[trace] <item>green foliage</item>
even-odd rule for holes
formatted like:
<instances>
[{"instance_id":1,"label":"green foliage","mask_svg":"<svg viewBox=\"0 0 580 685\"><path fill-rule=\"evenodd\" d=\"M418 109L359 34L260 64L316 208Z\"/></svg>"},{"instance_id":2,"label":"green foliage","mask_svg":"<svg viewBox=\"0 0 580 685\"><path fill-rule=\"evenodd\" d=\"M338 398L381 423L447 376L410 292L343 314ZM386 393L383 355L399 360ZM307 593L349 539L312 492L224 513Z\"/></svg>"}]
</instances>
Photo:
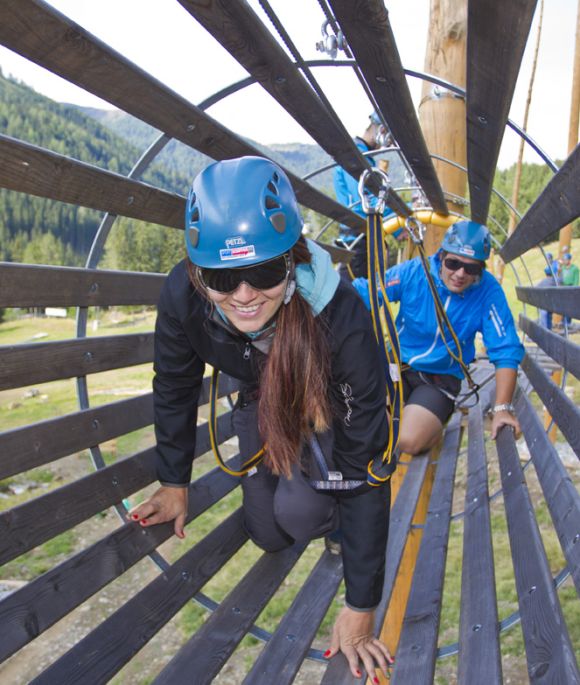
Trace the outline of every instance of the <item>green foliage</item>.
<instances>
[{"instance_id":1,"label":"green foliage","mask_svg":"<svg viewBox=\"0 0 580 685\"><path fill-rule=\"evenodd\" d=\"M518 212L523 215L529 208L540 194L553 176L552 171L544 165L525 163L522 167L520 186L517 207ZM494 179L494 188L511 204L516 165L514 164L506 169L496 171ZM507 230L510 212L508 207L494 192L490 205L490 214ZM493 223L489 222L490 231L503 243L505 238L501 232ZM575 237L580 237L580 222L576 221L574 231ZM557 229L553 234L547 237L544 243L550 242L557 239ZM562 162L557 160L557 165L561 166Z\"/></svg>"}]
</instances>

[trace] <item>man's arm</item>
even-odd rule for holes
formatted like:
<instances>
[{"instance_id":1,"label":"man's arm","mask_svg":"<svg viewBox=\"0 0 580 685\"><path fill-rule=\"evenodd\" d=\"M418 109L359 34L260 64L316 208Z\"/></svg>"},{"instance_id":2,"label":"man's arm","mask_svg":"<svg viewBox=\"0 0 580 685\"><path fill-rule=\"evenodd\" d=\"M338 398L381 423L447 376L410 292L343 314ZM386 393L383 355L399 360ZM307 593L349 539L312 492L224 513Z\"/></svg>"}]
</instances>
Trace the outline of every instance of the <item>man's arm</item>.
<instances>
[{"instance_id":1,"label":"man's arm","mask_svg":"<svg viewBox=\"0 0 580 685\"><path fill-rule=\"evenodd\" d=\"M495 374L496 388L495 407L503 405L511 405L517 379L517 370L509 368L496 368ZM493 412L491 427L491 438L496 439L499 430L502 426L509 425L513 427L517 436L520 432L520 426L518 421L514 414L508 409L498 410Z\"/></svg>"}]
</instances>

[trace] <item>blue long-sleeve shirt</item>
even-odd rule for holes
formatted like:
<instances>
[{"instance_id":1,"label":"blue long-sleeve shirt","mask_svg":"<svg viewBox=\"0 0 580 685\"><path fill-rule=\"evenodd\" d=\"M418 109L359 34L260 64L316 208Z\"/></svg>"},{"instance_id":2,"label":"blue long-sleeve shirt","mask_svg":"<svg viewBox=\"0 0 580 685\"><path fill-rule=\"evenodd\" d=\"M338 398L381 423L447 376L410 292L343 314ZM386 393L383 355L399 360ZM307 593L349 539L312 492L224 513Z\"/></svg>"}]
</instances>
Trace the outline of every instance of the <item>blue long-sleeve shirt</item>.
<instances>
[{"instance_id":1,"label":"blue long-sleeve shirt","mask_svg":"<svg viewBox=\"0 0 580 685\"><path fill-rule=\"evenodd\" d=\"M439 253L429 258L431 274L435 282L439 296L460 343L464 362L468 365L475 357L475 337L477 332L481 332L491 362L498 368L517 368L524 355L524 349L518 337L513 318L504 293L499 283L490 273L484 271L480 281L459 294L449 291L440 277L440 260ZM438 329L433 300L420 259L415 258L389 269L385 275L387 296L390 302L400 301L400 307L396 322L401 348L402 361L418 371L463 377L459 364L449 355ZM370 309L367 278L354 279L352 283ZM457 351L448 331L446 339L452 350Z\"/></svg>"}]
</instances>

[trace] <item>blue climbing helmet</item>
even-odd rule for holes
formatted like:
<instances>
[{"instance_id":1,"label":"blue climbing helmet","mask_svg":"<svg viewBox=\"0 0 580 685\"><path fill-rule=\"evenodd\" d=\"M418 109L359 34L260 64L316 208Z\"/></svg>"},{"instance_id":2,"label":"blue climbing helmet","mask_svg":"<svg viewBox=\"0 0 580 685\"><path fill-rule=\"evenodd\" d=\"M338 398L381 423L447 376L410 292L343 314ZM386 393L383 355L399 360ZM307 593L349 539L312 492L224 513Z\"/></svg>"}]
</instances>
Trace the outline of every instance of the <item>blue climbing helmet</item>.
<instances>
[{"instance_id":1,"label":"blue climbing helmet","mask_svg":"<svg viewBox=\"0 0 580 685\"><path fill-rule=\"evenodd\" d=\"M216 162L207 167L195 178L187 200L185 219L185 239L188 256L193 264L206 268L228 268L245 267L267 261L289 251L301 235L303 221L293 189L286 175L279 166L264 157L245 156L240 158Z\"/></svg>"},{"instance_id":2,"label":"blue climbing helmet","mask_svg":"<svg viewBox=\"0 0 580 685\"><path fill-rule=\"evenodd\" d=\"M485 225L466 220L460 220L449 227L444 236L441 247L446 252L464 256L480 261L484 261L489 258L491 247L491 242L489 230Z\"/></svg>"},{"instance_id":3,"label":"blue climbing helmet","mask_svg":"<svg viewBox=\"0 0 580 685\"><path fill-rule=\"evenodd\" d=\"M377 111L373 111L369 116L369 118L372 124L381 125L383 125L381 119L378 114Z\"/></svg>"}]
</instances>

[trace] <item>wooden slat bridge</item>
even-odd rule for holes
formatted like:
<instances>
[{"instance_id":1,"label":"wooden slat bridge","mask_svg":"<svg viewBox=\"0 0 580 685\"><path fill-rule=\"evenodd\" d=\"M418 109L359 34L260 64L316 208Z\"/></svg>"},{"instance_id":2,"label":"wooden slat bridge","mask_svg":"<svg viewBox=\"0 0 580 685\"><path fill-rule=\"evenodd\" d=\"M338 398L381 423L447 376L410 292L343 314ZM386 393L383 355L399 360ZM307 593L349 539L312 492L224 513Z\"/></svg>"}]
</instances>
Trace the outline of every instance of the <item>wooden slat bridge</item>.
<instances>
[{"instance_id":1,"label":"wooden slat bridge","mask_svg":"<svg viewBox=\"0 0 580 685\"><path fill-rule=\"evenodd\" d=\"M88 391L95 374L142 365L151 370L153 332L86 337L80 324L77 337L55 342L29 342L0 348L0 390L9 392L55 381L78 381L79 408L0 433L0 479L14 478L88 449L97 468L0 513L0 565L22 562L27 554L84 525L97 530L78 550L1 597L0 604L0 682L24 660L34 684L132 682L127 674L148 662L147 643L167 640L169 623L173 636L171 652L147 676L147 683L219 683L234 661L243 672L235 681L246 684L291 683L355 684L341 654L328 663L321 656L328 645L327 622L341 602L342 561L319 541L274 553L258 553L243 531L237 480L212 464L207 423L200 423L187 523L191 545L172 543L172 524L143 529L123 519L127 504L155 483L154 448L144 445L118 461L105 461L99 446L149 428L153 423L152 393L97 403ZM403 456L396 474L383 598L377 612L377 628L396 653L392 684L432 684L443 663L456 663L442 677L468 685L503 683L506 666L504 632L520 624L529 683L580 683L576 655L578 625L562 607L556 585L566 582L576 596L580 591L580 496L567 467L546 434L536 406L544 404L575 455L580 458L580 410L544 370L554 364L580 379L580 346L522 316L518 326L541 352L524 358L515 404L526 447L506 428L494 444L484 434L486 412L494 396L491 367L482 361L474 370L485 382L478 403L453 415L438 449L413 459ZM216 160L261 152L41 0L0 0L0 43ZM535 2L469 1L467 114L471 203L481 221L487 216L493 173ZM367 165L340 122L299 71L260 19L244 2L180 0L193 22L200 21L337 162L357 173ZM0 134L0 187L179 229L184 197ZM433 207L446 214L445 200L413 108L386 10L380 0L332 1L320 4L344 30L361 76ZM83 316L92 307L155 306L165 275L97 270L94 258L90 269L0 263L0 308L76 307ZM579 215L578 148L547 186L500 252L507 262L540 243L549 232ZM580 289L519 287L516 291L522 302L580 319ZM362 219L290 172L301 204L361 230ZM225 408L218 421L219 442L236 460L229 399L236 391L236 380L223 378L219 390ZM109 588L121 583L138 567L140 582L97 616L89 610ZM497 582L497 547L508 536L513 594L508 602ZM193 601L207 610L207 619L176 643L180 612ZM252 662L240 668L237 650L248 635L259 640ZM284 588L286 607L270 631L262 626ZM212 594L212 580L227 573L230 592L218 600ZM59 631L72 620L78 628L73 644L59 644ZM546 527L553 533L558 569L543 543ZM456 607L453 630L442 631L443 615ZM52 651L40 660L34 646L46 639ZM451 569L448 551L459 542L462 548ZM507 33L515 37L510 50L498 50ZM345 252L328 246L335 260L347 259ZM200 402L203 417L209 394L205 385ZM218 524L207 526L209 513Z\"/></svg>"}]
</instances>

